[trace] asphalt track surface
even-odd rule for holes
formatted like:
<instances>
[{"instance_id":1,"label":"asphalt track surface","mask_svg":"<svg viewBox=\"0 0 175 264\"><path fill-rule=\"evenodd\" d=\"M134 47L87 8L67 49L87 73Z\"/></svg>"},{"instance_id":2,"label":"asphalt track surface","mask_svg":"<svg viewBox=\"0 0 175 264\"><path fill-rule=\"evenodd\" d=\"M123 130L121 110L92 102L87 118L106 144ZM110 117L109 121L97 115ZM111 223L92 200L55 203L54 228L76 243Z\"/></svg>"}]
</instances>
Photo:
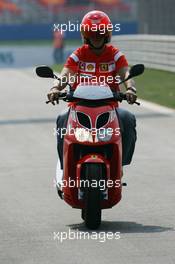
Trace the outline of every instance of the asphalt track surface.
<instances>
[{"instance_id":1,"label":"asphalt track surface","mask_svg":"<svg viewBox=\"0 0 175 264\"><path fill-rule=\"evenodd\" d=\"M87 234L85 239L67 239L61 242L58 238L58 233L61 237L61 232L78 234L78 232L87 232L80 218L80 211L70 207L58 198L53 183L57 158L56 149L56 139L53 134L56 116L66 107L63 103L55 107L45 104L45 95L53 81L37 78L31 70L22 71L18 70L0 70L0 77L1 82L0 89L0 174L0 263L5 264L48 264L52 263L71 264L107 263L128 264L175 264L175 235L174 231L175 217L175 115L146 109L141 106L130 106L122 105L137 115L138 140L134 158L131 166L124 169L124 178L128 185L123 191L123 199L117 206L103 212L103 221L101 227L93 238L91 231ZM120 232L120 239L106 239L108 232Z\"/></svg>"}]
</instances>

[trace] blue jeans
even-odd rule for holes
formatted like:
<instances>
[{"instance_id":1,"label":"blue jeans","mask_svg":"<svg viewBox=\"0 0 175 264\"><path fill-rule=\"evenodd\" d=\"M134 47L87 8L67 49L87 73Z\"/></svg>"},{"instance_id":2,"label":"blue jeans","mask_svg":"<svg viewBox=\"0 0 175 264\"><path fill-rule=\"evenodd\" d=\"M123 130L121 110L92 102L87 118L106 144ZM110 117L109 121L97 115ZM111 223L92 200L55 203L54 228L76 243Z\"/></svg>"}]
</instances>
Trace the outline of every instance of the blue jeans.
<instances>
[{"instance_id":1,"label":"blue jeans","mask_svg":"<svg viewBox=\"0 0 175 264\"><path fill-rule=\"evenodd\" d=\"M122 137L122 150L123 148L122 164L123 166L128 165L130 164L132 159L135 148L135 144L137 139L136 124L136 119L134 115L130 112L126 110L121 108L117 108L116 111L118 115L120 126Z\"/></svg>"},{"instance_id":2,"label":"blue jeans","mask_svg":"<svg viewBox=\"0 0 175 264\"><path fill-rule=\"evenodd\" d=\"M135 147L136 139L137 139L136 126L136 120L134 115L128 111L124 109L120 108L117 108L116 111L117 114L119 119L121 133L122 135L122 150L123 148L122 164L123 166L128 165L130 164L132 159ZM56 123L56 128L58 129L65 128L67 127L67 123L69 111L59 116L58 117ZM64 138L57 134L57 148L58 154L60 159L61 169L63 169L63 142Z\"/></svg>"}]
</instances>

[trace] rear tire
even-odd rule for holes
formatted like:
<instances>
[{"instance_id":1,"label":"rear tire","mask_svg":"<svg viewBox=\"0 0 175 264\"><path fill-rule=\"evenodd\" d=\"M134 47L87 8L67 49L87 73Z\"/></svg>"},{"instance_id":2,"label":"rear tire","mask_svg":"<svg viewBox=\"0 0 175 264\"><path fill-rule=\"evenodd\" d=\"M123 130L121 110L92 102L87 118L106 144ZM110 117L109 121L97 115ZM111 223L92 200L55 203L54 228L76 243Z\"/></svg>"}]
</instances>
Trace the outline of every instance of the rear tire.
<instances>
[{"instance_id":1,"label":"rear tire","mask_svg":"<svg viewBox=\"0 0 175 264\"><path fill-rule=\"evenodd\" d=\"M96 229L100 226L101 222L101 193L99 185L99 180L102 179L103 170L101 164L91 163L93 164L89 163L85 165L85 177L88 181L89 182L89 186L85 188L85 196L84 194L85 202L85 206L84 213L82 210L82 215L84 218L86 227L90 229ZM91 183L96 181L97 183L95 187L91 187Z\"/></svg>"}]
</instances>

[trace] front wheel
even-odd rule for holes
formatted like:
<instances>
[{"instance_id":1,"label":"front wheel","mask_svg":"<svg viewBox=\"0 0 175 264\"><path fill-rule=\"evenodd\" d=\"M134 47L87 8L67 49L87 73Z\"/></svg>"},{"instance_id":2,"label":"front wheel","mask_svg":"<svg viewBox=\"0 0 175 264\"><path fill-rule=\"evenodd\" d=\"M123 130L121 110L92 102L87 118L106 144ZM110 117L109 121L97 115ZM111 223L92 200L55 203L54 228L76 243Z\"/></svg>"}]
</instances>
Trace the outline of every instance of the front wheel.
<instances>
[{"instance_id":1,"label":"front wheel","mask_svg":"<svg viewBox=\"0 0 175 264\"><path fill-rule=\"evenodd\" d=\"M92 163L87 163L85 167L85 179L89 181L89 186L85 188L84 198L85 200L85 207L82 211L82 218L84 218L86 227L90 229L96 229L100 226L101 222L101 193L99 184L99 180L102 179L103 173L103 169L101 165L101 164ZM96 182L95 187L91 184L95 182Z\"/></svg>"}]
</instances>

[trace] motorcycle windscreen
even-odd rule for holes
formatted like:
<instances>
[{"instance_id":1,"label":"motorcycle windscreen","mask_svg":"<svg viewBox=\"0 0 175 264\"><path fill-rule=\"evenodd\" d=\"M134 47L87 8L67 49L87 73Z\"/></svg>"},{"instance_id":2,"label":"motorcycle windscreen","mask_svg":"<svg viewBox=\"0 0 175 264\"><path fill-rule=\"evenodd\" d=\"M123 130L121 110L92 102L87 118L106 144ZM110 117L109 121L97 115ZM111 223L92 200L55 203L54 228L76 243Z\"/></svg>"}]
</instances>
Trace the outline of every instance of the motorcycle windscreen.
<instances>
[{"instance_id":1,"label":"motorcycle windscreen","mask_svg":"<svg viewBox=\"0 0 175 264\"><path fill-rule=\"evenodd\" d=\"M76 88L73 95L74 98L88 100L98 100L109 99L114 97L112 92L109 86L107 85L83 85L79 84Z\"/></svg>"}]
</instances>

